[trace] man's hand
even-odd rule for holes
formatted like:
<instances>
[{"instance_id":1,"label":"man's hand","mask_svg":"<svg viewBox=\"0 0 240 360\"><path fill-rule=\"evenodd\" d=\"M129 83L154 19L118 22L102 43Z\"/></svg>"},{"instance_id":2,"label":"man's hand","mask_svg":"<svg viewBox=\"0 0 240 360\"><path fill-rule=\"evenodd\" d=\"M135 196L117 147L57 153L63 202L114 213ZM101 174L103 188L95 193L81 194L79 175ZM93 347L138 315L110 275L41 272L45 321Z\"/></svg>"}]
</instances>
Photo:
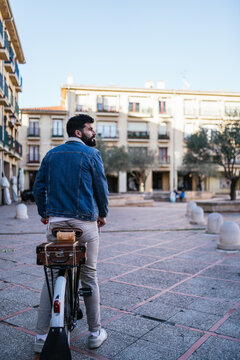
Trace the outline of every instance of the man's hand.
<instances>
[{"instance_id":1,"label":"man's hand","mask_svg":"<svg viewBox=\"0 0 240 360\"><path fill-rule=\"evenodd\" d=\"M106 218L104 217L98 217L97 223L99 228L102 227L106 224Z\"/></svg>"},{"instance_id":2,"label":"man's hand","mask_svg":"<svg viewBox=\"0 0 240 360\"><path fill-rule=\"evenodd\" d=\"M47 223L48 225L49 219L49 218L41 218L41 222L46 225Z\"/></svg>"}]
</instances>

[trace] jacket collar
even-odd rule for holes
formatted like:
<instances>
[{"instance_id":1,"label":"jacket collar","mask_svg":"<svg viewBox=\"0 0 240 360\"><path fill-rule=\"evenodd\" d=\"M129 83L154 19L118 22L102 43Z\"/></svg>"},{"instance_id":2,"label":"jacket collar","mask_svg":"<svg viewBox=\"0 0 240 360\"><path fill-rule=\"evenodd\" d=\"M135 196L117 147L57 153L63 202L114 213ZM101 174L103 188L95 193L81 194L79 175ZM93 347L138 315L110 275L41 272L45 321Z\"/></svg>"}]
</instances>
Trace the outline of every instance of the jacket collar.
<instances>
[{"instance_id":1,"label":"jacket collar","mask_svg":"<svg viewBox=\"0 0 240 360\"><path fill-rule=\"evenodd\" d=\"M80 138L74 137L69 137L67 141L66 142L66 143L72 141L79 142L85 145L86 145Z\"/></svg>"}]
</instances>

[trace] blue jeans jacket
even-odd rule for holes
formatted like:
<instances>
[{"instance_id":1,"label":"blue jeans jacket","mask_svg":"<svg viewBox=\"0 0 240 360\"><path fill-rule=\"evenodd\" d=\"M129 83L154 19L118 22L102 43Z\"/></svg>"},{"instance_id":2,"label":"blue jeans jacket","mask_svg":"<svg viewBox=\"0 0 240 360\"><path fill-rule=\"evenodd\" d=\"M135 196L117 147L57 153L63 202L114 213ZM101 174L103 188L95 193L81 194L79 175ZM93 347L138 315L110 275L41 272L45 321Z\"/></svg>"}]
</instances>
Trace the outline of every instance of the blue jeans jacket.
<instances>
[{"instance_id":1,"label":"blue jeans jacket","mask_svg":"<svg viewBox=\"0 0 240 360\"><path fill-rule=\"evenodd\" d=\"M82 220L93 221L97 220L98 216L102 217L106 217L108 210L108 190L107 181L104 172L103 163L99 151L76 140L77 141L69 141L62 145L56 147L49 151L43 159L34 184L34 195L40 216L44 218L51 216L74 218Z\"/></svg>"}]
</instances>

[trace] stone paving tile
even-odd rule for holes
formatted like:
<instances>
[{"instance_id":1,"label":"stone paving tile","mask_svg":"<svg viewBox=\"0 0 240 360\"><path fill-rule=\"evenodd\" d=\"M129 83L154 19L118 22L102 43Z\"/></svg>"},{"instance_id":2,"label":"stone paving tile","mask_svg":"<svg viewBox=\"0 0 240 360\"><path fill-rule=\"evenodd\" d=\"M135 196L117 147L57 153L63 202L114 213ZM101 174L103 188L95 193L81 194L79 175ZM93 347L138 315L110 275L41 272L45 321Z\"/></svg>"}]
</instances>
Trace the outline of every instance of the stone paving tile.
<instances>
[{"instance_id":1,"label":"stone paving tile","mask_svg":"<svg viewBox=\"0 0 240 360\"><path fill-rule=\"evenodd\" d=\"M106 264L113 263L127 265L131 265L134 267L140 267L145 266L152 263L152 262L157 261L160 259L157 257L152 256L140 255L137 253L133 253L135 254L125 254L117 257L111 260L107 260Z\"/></svg>"},{"instance_id":2,"label":"stone paving tile","mask_svg":"<svg viewBox=\"0 0 240 360\"><path fill-rule=\"evenodd\" d=\"M40 294L41 293L37 292L24 288L17 286L15 286L11 288L6 290L2 290L0 293L0 299L10 300L14 299L15 300L20 301L23 306L34 306L39 304Z\"/></svg>"},{"instance_id":3,"label":"stone paving tile","mask_svg":"<svg viewBox=\"0 0 240 360\"><path fill-rule=\"evenodd\" d=\"M208 330L219 320L220 320L220 316L193 310L189 310L185 309L179 312L168 319L176 324L180 324L195 328L197 329Z\"/></svg>"},{"instance_id":4,"label":"stone paving tile","mask_svg":"<svg viewBox=\"0 0 240 360\"><path fill-rule=\"evenodd\" d=\"M222 325L218 328L216 332L219 334L221 334L236 338L240 339L240 331L239 320L235 320L230 318L224 322L223 325Z\"/></svg>"},{"instance_id":5,"label":"stone paving tile","mask_svg":"<svg viewBox=\"0 0 240 360\"><path fill-rule=\"evenodd\" d=\"M175 255L179 253L180 251L177 249L170 249L158 246L153 246L155 247L149 247L151 248L144 249L137 251L137 254L148 255L150 255L158 257L163 258Z\"/></svg>"},{"instance_id":6,"label":"stone paving tile","mask_svg":"<svg viewBox=\"0 0 240 360\"><path fill-rule=\"evenodd\" d=\"M114 330L124 334L130 335L138 338L149 332L151 330L158 325L158 322L135 316L124 314L120 317L120 318L116 320L105 325L105 328L108 329Z\"/></svg>"},{"instance_id":7,"label":"stone paving tile","mask_svg":"<svg viewBox=\"0 0 240 360\"><path fill-rule=\"evenodd\" d=\"M196 298L192 296L183 295L181 294L177 294L170 292L166 292L157 298L156 300L159 301L159 302L167 305L176 306L182 309L187 308L189 304L191 304Z\"/></svg>"},{"instance_id":8,"label":"stone paving tile","mask_svg":"<svg viewBox=\"0 0 240 360\"><path fill-rule=\"evenodd\" d=\"M134 286L125 284L121 284L112 282L108 283L100 284L100 301L102 305L123 310L127 310L133 306L155 295L158 291L153 290Z\"/></svg>"},{"instance_id":9,"label":"stone paving tile","mask_svg":"<svg viewBox=\"0 0 240 360\"><path fill-rule=\"evenodd\" d=\"M214 278L226 279L238 281L240 286L240 266L234 266L224 265L220 264L222 265L217 265L213 267L210 269L205 270L201 275L203 276L216 277Z\"/></svg>"},{"instance_id":10,"label":"stone paving tile","mask_svg":"<svg viewBox=\"0 0 240 360\"><path fill-rule=\"evenodd\" d=\"M202 312L205 313L222 316L226 314L229 310L233 308L233 303L229 302L210 301L208 300L199 298L199 299L194 300L186 306L186 309L189 309Z\"/></svg>"},{"instance_id":11,"label":"stone paving tile","mask_svg":"<svg viewBox=\"0 0 240 360\"><path fill-rule=\"evenodd\" d=\"M149 332L143 336L143 339L153 343L160 344L165 347L168 347L174 349L179 352L179 355L183 354L187 349L199 339L202 335L201 333L178 327L167 324L162 323Z\"/></svg>"},{"instance_id":12,"label":"stone paving tile","mask_svg":"<svg viewBox=\"0 0 240 360\"><path fill-rule=\"evenodd\" d=\"M205 359L214 360L239 360L240 358L240 343L235 342L230 340L217 338L218 337L211 337L196 351L187 359L190 360L207 360Z\"/></svg>"},{"instance_id":13,"label":"stone paving tile","mask_svg":"<svg viewBox=\"0 0 240 360\"><path fill-rule=\"evenodd\" d=\"M30 310L14 316L5 320L8 324L15 325L30 330L35 331L37 318L37 309L32 309Z\"/></svg>"},{"instance_id":14,"label":"stone paving tile","mask_svg":"<svg viewBox=\"0 0 240 360\"><path fill-rule=\"evenodd\" d=\"M169 271L180 272L188 274L194 274L206 267L206 264L199 261L196 261L192 262L192 260L186 259L178 259L174 258L172 259L168 259L160 261L159 262L149 266L149 268L152 268L165 270Z\"/></svg>"},{"instance_id":15,"label":"stone paving tile","mask_svg":"<svg viewBox=\"0 0 240 360\"><path fill-rule=\"evenodd\" d=\"M14 314L20 311L24 311L26 309L30 307L28 306L24 305L17 299L11 299L11 300L0 297L0 319L7 316ZM6 321L8 321L7 319Z\"/></svg>"},{"instance_id":16,"label":"stone paving tile","mask_svg":"<svg viewBox=\"0 0 240 360\"><path fill-rule=\"evenodd\" d=\"M231 283L226 281L222 281L211 279L196 277L189 280L180 285L175 287L173 291L179 292L196 295L219 298L220 299L232 301L239 299L240 295L240 287L237 287L235 283Z\"/></svg>"},{"instance_id":17,"label":"stone paving tile","mask_svg":"<svg viewBox=\"0 0 240 360\"><path fill-rule=\"evenodd\" d=\"M161 297L157 298L144 304L140 306L133 310L134 313L155 319L162 320L167 320L180 311L181 311L181 307L179 307L175 305L165 304L161 302Z\"/></svg>"},{"instance_id":18,"label":"stone paving tile","mask_svg":"<svg viewBox=\"0 0 240 360\"><path fill-rule=\"evenodd\" d=\"M187 278L187 276L180 274L169 273L165 272L164 275L162 272L148 269L140 269L136 271L122 276L118 278L119 280L127 282L134 284L140 284L153 287L158 288L164 289L177 283L182 280Z\"/></svg>"},{"instance_id":19,"label":"stone paving tile","mask_svg":"<svg viewBox=\"0 0 240 360\"><path fill-rule=\"evenodd\" d=\"M4 271L0 271L0 276L3 281L6 281L12 283L21 285L25 285L30 282L33 281L37 281L38 278L39 277L24 273L21 273L18 268L18 270Z\"/></svg>"},{"instance_id":20,"label":"stone paving tile","mask_svg":"<svg viewBox=\"0 0 240 360\"><path fill-rule=\"evenodd\" d=\"M125 266L118 264L120 265L117 265L109 263L102 263L102 262L98 264L98 277L100 281L104 279L109 279L113 277L117 276L126 272L133 269L133 267L132 266L124 265Z\"/></svg>"},{"instance_id":21,"label":"stone paving tile","mask_svg":"<svg viewBox=\"0 0 240 360\"><path fill-rule=\"evenodd\" d=\"M134 343L126 348L113 358L115 360L150 360L148 359L154 360L158 360L162 359L167 360L177 360L180 354L181 353L177 350L172 348L167 348L160 345L162 344L157 344L144 340L140 339L142 340L138 340Z\"/></svg>"}]
</instances>

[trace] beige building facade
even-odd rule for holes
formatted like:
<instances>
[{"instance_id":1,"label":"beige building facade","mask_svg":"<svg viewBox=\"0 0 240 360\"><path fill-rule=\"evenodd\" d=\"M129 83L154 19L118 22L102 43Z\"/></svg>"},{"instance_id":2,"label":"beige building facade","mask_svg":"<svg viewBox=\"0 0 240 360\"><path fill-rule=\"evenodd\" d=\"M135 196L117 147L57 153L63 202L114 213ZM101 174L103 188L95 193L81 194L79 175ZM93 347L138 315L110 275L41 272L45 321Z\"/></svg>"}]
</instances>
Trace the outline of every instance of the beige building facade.
<instances>
[{"instance_id":1,"label":"beige building facade","mask_svg":"<svg viewBox=\"0 0 240 360\"><path fill-rule=\"evenodd\" d=\"M25 109L21 109L22 119L22 125L20 135L20 141L24 144L22 154L22 158L19 165L24 169L25 176L24 185L25 189L32 189L34 181L42 159L47 152L52 148L63 143L67 139L66 128L67 113L65 107L60 106L50 107Z\"/></svg>"},{"instance_id":2,"label":"beige building facade","mask_svg":"<svg viewBox=\"0 0 240 360\"><path fill-rule=\"evenodd\" d=\"M105 141L108 146L123 146L130 151L139 151L143 154L150 149L156 152L158 159L158 165L152 170L147 179L145 191L152 191L157 190L170 191L175 189L198 190L197 180L191 174L185 175L180 172L183 157L186 147L186 137L202 128L206 128L209 134L217 128L221 121L227 121L233 113L240 121L240 93L185 90L169 90L164 88L163 82L159 82L155 89L152 82L147 82L144 88L101 87L93 86L76 86L67 84L61 88L62 105L66 107L70 116L80 113L88 113L96 119L96 132ZM229 184L219 169L219 178L205 178L203 190L224 193L229 191ZM129 174L119 173L117 179L118 185L112 183L112 188L120 192L131 190Z\"/></svg>"},{"instance_id":3,"label":"beige building facade","mask_svg":"<svg viewBox=\"0 0 240 360\"><path fill-rule=\"evenodd\" d=\"M233 113L240 121L240 93L196 91L192 90L172 90L164 89L161 81L155 89L152 82L147 82L145 88L134 88L87 86L77 86L70 84L62 86L61 91L62 102L60 107L29 109L22 109L22 116L21 141L24 145L21 165L25 170L25 188L31 188L41 161L46 152L53 147L67 140L66 127L67 118L84 112L94 118L97 135L105 142L108 147L117 146L124 146L129 152L145 154L150 149L156 153L158 159L157 164L150 173L145 184L145 191L171 191L175 189L198 190L198 180L191 174L181 174L181 168L183 156L186 149L186 137L203 127L211 134L222 121L227 121ZM108 174L110 192L124 192L136 190L141 190L132 181L131 175L124 172ZM202 190L220 193L229 193L229 184L219 169L219 178L205 178Z\"/></svg>"},{"instance_id":4,"label":"beige building facade","mask_svg":"<svg viewBox=\"0 0 240 360\"><path fill-rule=\"evenodd\" d=\"M19 161L22 155L22 145L19 140L19 128L21 125L21 119L19 114L18 97L19 94L22 90L22 78L19 69L19 64L24 64L25 60L18 34L9 2L6 0L1 0L0 3L0 182L2 185L2 178L5 176L10 184L13 177L17 178L19 170ZM2 204L4 200L4 194L3 187L1 187L0 198L0 204Z\"/></svg>"}]
</instances>

